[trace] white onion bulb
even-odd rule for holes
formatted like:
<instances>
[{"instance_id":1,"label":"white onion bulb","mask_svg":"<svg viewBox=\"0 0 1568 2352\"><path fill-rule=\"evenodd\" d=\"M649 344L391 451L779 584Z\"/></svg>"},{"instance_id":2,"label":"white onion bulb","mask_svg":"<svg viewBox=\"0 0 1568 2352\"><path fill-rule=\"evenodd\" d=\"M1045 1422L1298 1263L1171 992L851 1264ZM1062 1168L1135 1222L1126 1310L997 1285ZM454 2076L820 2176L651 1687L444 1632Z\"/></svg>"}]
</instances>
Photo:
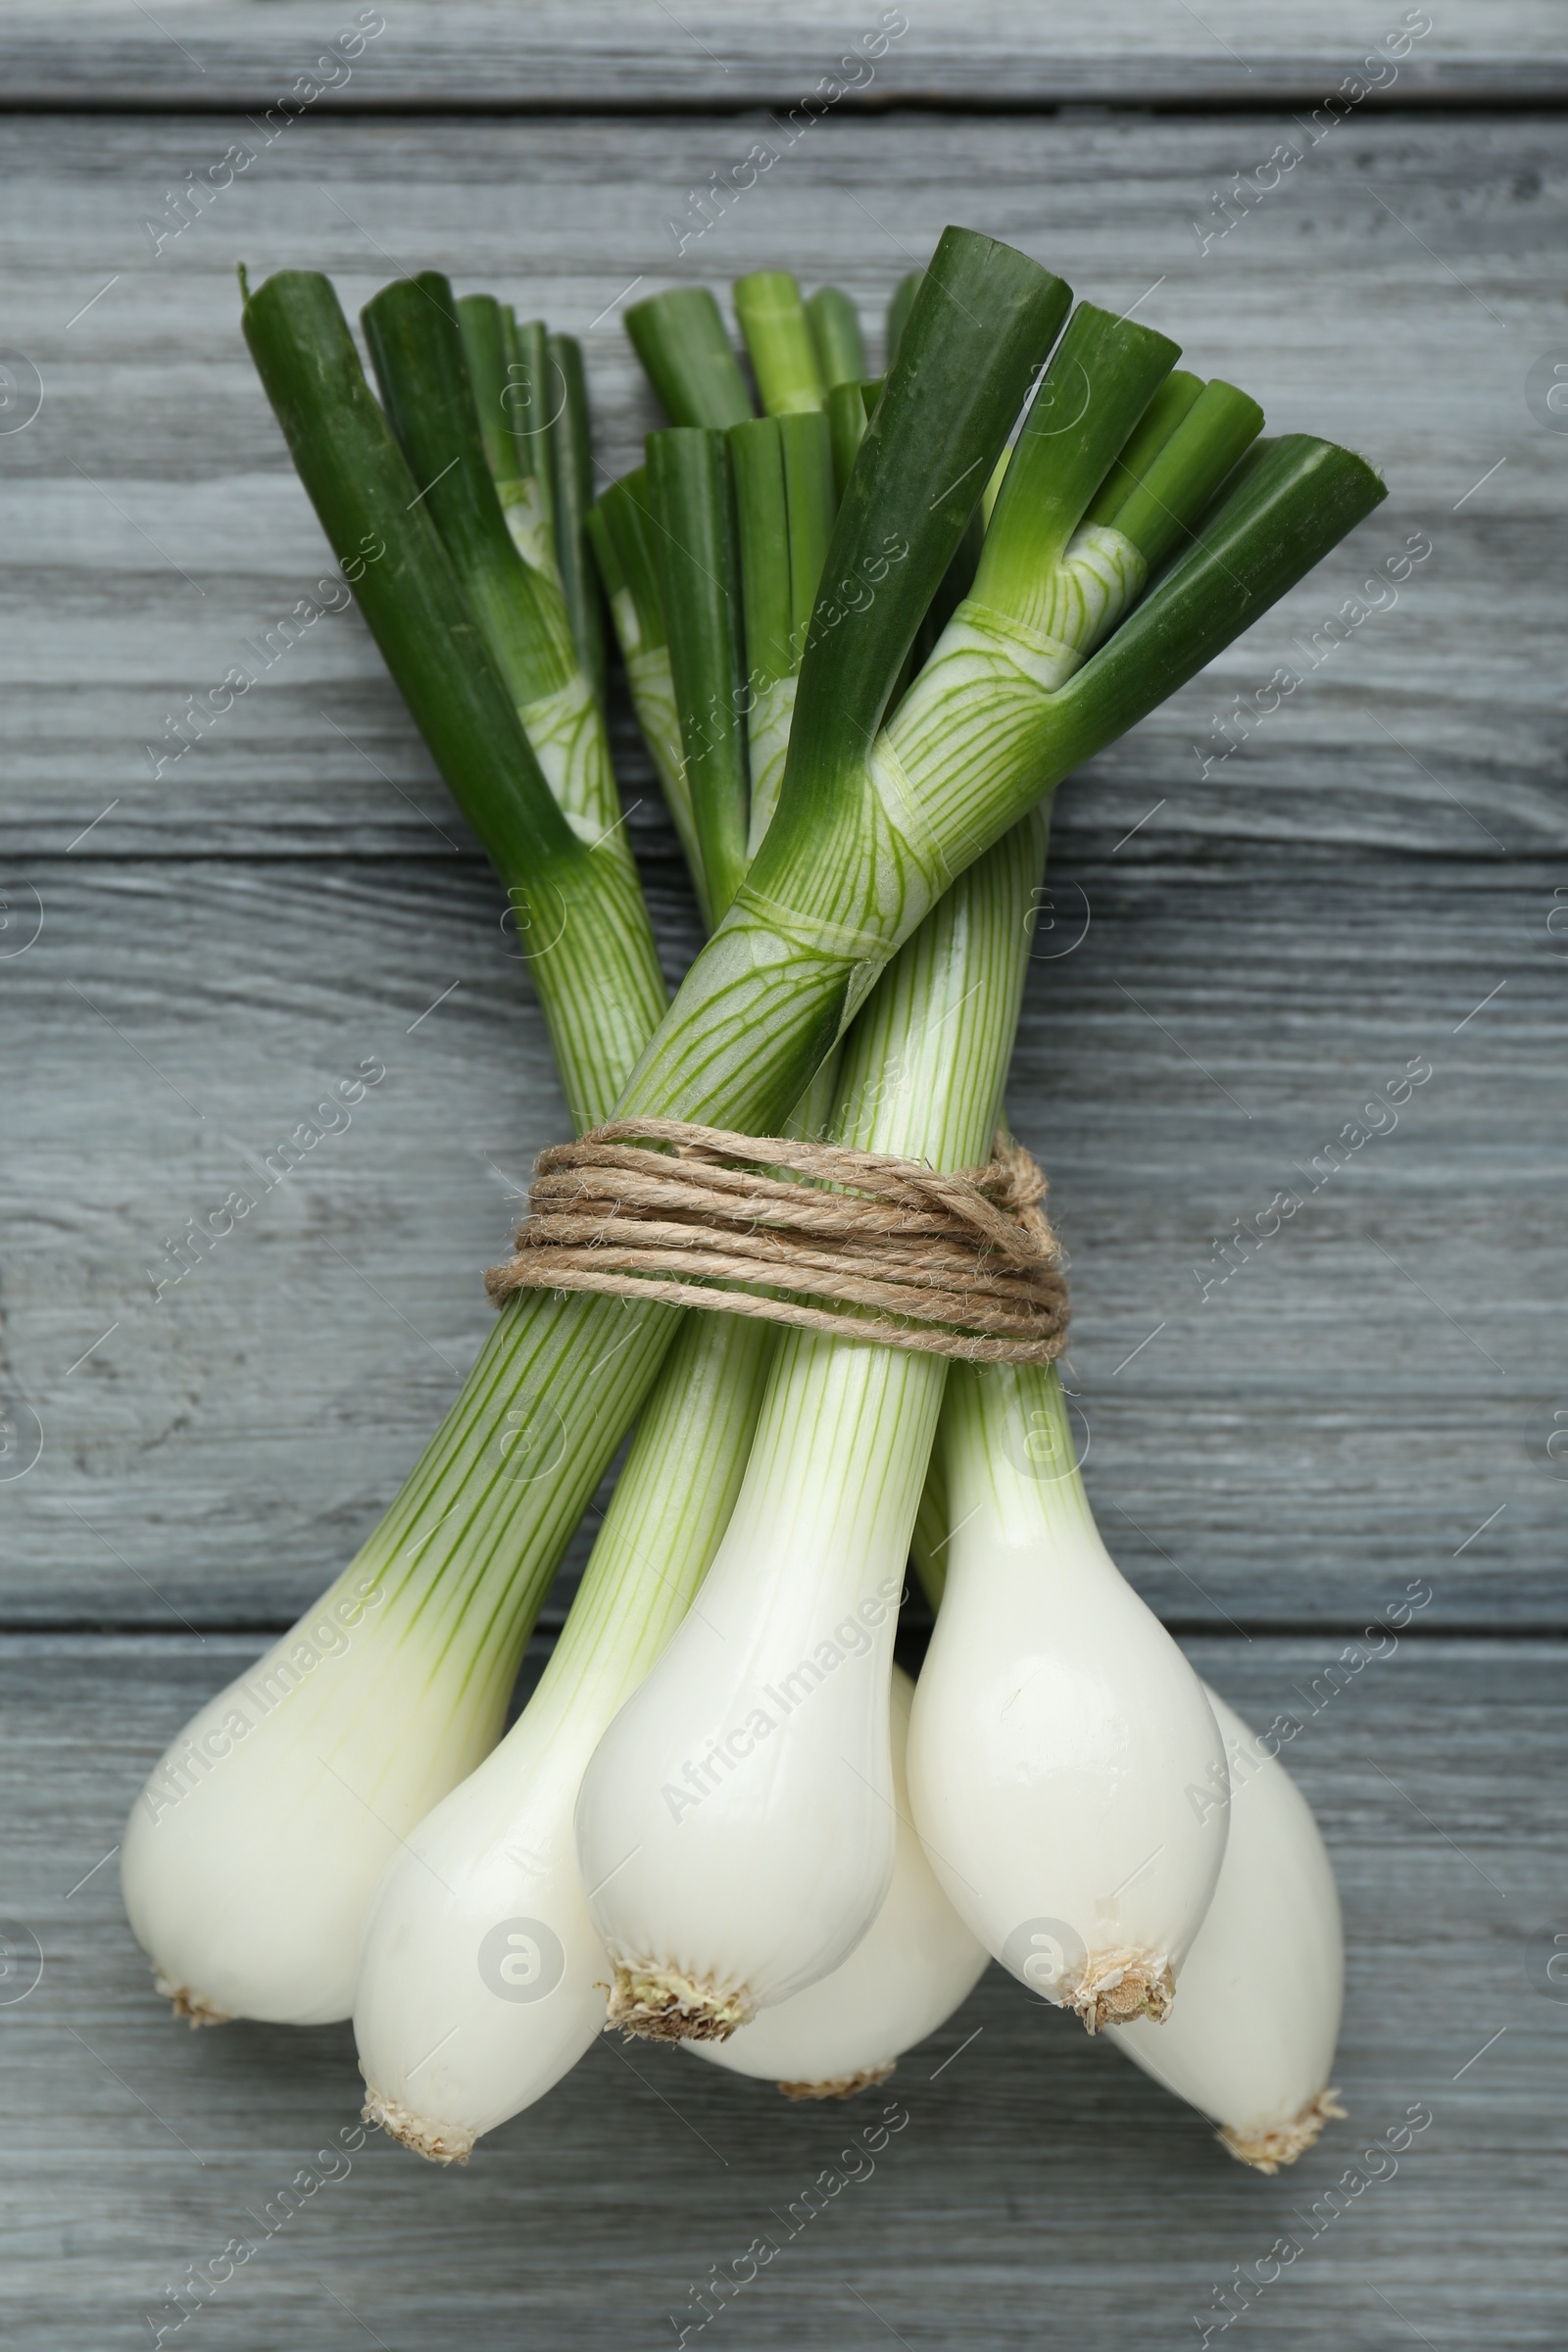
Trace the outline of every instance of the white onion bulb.
<instances>
[{"instance_id":1,"label":"white onion bulb","mask_svg":"<svg viewBox=\"0 0 1568 2352\"><path fill-rule=\"evenodd\" d=\"M1230 1792L1230 1833L1214 1900L1185 1961L1175 2012L1157 2031L1141 2019L1115 2029L1115 2044L1155 2079L1221 2127L1220 2137L1233 2154L1264 2173L1273 2174L1313 2144L1327 2120L1344 2114L1329 2083L1343 2007L1344 1962L1342 1919L1330 1862L1311 1811L1279 1761L1211 1689L1207 1698L1225 1738ZM1212 1788L1200 1784L1194 1800L1204 1802Z\"/></svg>"},{"instance_id":2,"label":"white onion bulb","mask_svg":"<svg viewBox=\"0 0 1568 2352\"><path fill-rule=\"evenodd\" d=\"M916 1690L907 1764L913 1816L936 1873L954 1906L991 1952L1034 1989L1076 2012L1090 2030L1142 2013L1158 2019L1180 2002L1176 1980L1214 1891L1224 1852L1227 1809L1223 1794L1200 1814L1186 1792L1193 1783L1226 1789L1223 1742L1198 1679L1164 1629L1119 1574L1097 1531L1074 1462L1067 1413L1054 1367L955 1365L950 1379L939 1444L950 1524L946 1584L931 1647Z\"/></svg>"},{"instance_id":3,"label":"white onion bulb","mask_svg":"<svg viewBox=\"0 0 1568 2352\"><path fill-rule=\"evenodd\" d=\"M130 1813L122 1838L122 1881L128 1922L153 1962L159 1987L194 2025L239 2016L306 2026L347 2018L367 1905L402 1836L486 1754L501 1731L514 1651L497 1640L485 1656L443 1592L422 1592L416 1565L396 1556L379 1571L365 1553L316 1608L193 1718L154 1770Z\"/></svg>"},{"instance_id":4,"label":"white onion bulb","mask_svg":"<svg viewBox=\"0 0 1568 2352\"><path fill-rule=\"evenodd\" d=\"M360 1960L353 2011L370 2120L434 2162L465 2161L476 2138L541 2097L576 2063L604 2028L611 1968L578 1881L571 1824L583 1771L604 1730L661 1651L697 1592L737 1494L760 1404L770 1343L765 1327L728 1317L691 1315L684 1323L644 1414L562 1636L535 1691L504 1741L405 1838L374 1894Z\"/></svg>"},{"instance_id":5,"label":"white onion bulb","mask_svg":"<svg viewBox=\"0 0 1568 2352\"><path fill-rule=\"evenodd\" d=\"M899 1812L894 1872L889 1891L869 1931L837 1970L784 2002L764 2010L722 2041L688 2041L692 2052L735 2073L776 2082L795 2099L845 2096L887 2078L901 2054L919 2043L961 2005L988 1964L989 1955L959 1920L933 1875L908 1817L906 1751L914 1686L897 1666L892 1676L890 1721L895 1801Z\"/></svg>"},{"instance_id":6,"label":"white onion bulb","mask_svg":"<svg viewBox=\"0 0 1568 2352\"><path fill-rule=\"evenodd\" d=\"M476 2138L544 2094L578 2061L604 2028L609 1966L581 1893L571 1837L572 1806L598 1725L586 1694L574 1690L565 1704L532 1702L504 1742L410 1835L390 1865L370 1908L355 1998L355 2032L368 2091L366 2114L405 2144L436 2162L466 2162Z\"/></svg>"},{"instance_id":7,"label":"white onion bulb","mask_svg":"<svg viewBox=\"0 0 1568 2352\"><path fill-rule=\"evenodd\" d=\"M928 1360L791 1332L782 1337L746 1482L698 1603L606 1734L584 1775L576 1815L577 1866L615 1973L611 2020L657 2038L719 2037L837 1968L872 1923L892 1875L896 1828L888 1740L888 1679L913 1502L907 1494L930 1443L941 1384ZM892 1474L865 1444L865 1429L893 1425L903 1443ZM912 1390L915 1412L898 1410Z\"/></svg>"}]
</instances>

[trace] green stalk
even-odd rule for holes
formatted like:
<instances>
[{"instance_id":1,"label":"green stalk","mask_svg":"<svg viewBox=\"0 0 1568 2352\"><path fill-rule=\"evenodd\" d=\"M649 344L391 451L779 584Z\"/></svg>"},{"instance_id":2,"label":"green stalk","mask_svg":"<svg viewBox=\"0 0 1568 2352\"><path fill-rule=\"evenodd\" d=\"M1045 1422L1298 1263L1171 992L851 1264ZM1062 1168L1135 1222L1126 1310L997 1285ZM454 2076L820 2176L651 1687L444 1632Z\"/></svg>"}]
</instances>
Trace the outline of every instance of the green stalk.
<instances>
[{"instance_id":1,"label":"green stalk","mask_svg":"<svg viewBox=\"0 0 1568 2352\"><path fill-rule=\"evenodd\" d=\"M438 272L387 285L361 315L387 413L455 565L492 656L512 690L526 734L568 820L589 844L606 843L635 880L602 710L579 658L559 577L532 569L521 558L504 516L489 466L450 285Z\"/></svg>"},{"instance_id":2,"label":"green stalk","mask_svg":"<svg viewBox=\"0 0 1568 2352\"><path fill-rule=\"evenodd\" d=\"M1084 518L1087 523L1109 523L1131 488L1201 394L1203 379L1182 368L1173 368L1156 392L1087 510Z\"/></svg>"},{"instance_id":3,"label":"green stalk","mask_svg":"<svg viewBox=\"0 0 1568 2352\"><path fill-rule=\"evenodd\" d=\"M603 1121L664 1003L664 990L639 887L618 852L591 849L574 833L551 793L505 684L481 639L429 506L365 379L353 340L329 282L316 273L283 272L272 277L246 301L245 336L300 473L332 547L353 570L360 607L439 769L490 856L516 910L518 932L534 944L529 962L574 1119L582 1129Z\"/></svg>"},{"instance_id":4,"label":"green stalk","mask_svg":"<svg viewBox=\"0 0 1568 2352\"><path fill-rule=\"evenodd\" d=\"M564 395L551 359L548 330L542 321L517 322L510 308L502 308L501 320L507 381L503 401L515 451L516 479L522 484L522 496L507 507L507 520L525 561L536 570L557 578L554 482L551 456L551 431Z\"/></svg>"},{"instance_id":5,"label":"green stalk","mask_svg":"<svg viewBox=\"0 0 1568 2352\"><path fill-rule=\"evenodd\" d=\"M1025 420L1001 487L973 592L975 602L1010 614L1020 626L1045 633L1058 566L1093 496L1178 356L1178 346L1153 331L1082 303L1073 315Z\"/></svg>"},{"instance_id":6,"label":"green stalk","mask_svg":"<svg viewBox=\"0 0 1568 2352\"><path fill-rule=\"evenodd\" d=\"M1158 569L1186 536L1184 513L1200 513L1263 427L1263 412L1255 402L1233 386L1215 379L1206 385L1171 434L1130 484L1127 494L1108 519L1108 526L1137 544L1151 573Z\"/></svg>"},{"instance_id":7,"label":"green stalk","mask_svg":"<svg viewBox=\"0 0 1568 2352\"><path fill-rule=\"evenodd\" d=\"M592 425L582 349L576 338L552 333L547 343L552 370L562 389L563 401L550 431L557 560L567 612L581 666L588 676L601 711L606 708L606 648L595 565L588 542L587 517L593 504Z\"/></svg>"},{"instance_id":8,"label":"green stalk","mask_svg":"<svg viewBox=\"0 0 1568 2352\"><path fill-rule=\"evenodd\" d=\"M510 337L500 305L488 294L470 294L458 299L457 310L466 360L487 464L505 507L509 496L516 496L521 477L518 448L512 430L508 399L507 362L510 355Z\"/></svg>"},{"instance_id":9,"label":"green stalk","mask_svg":"<svg viewBox=\"0 0 1568 2352\"><path fill-rule=\"evenodd\" d=\"M390 283L360 315L385 410L426 505L447 548L491 655L520 710L559 691L576 670L575 658L560 598L547 602L537 575L522 562L508 532L487 457L480 416L469 377L455 298L447 278L433 271Z\"/></svg>"},{"instance_id":10,"label":"green stalk","mask_svg":"<svg viewBox=\"0 0 1568 2352\"><path fill-rule=\"evenodd\" d=\"M647 444L651 510L656 527L655 550L681 728L685 771L709 896L716 916L728 907L745 870L750 795L742 627L742 586L726 438L714 429L682 427L650 434Z\"/></svg>"},{"instance_id":11,"label":"green stalk","mask_svg":"<svg viewBox=\"0 0 1568 2352\"><path fill-rule=\"evenodd\" d=\"M825 415L814 413L784 416L779 419L788 517L790 603L790 637L793 668L803 660L831 540L838 502L834 487L830 427Z\"/></svg>"},{"instance_id":12,"label":"green stalk","mask_svg":"<svg viewBox=\"0 0 1568 2352\"><path fill-rule=\"evenodd\" d=\"M735 509L743 593L748 758L750 776L749 857L755 854L781 788L794 702L798 659L793 640L790 512L786 482L784 425L814 420L768 416L731 426L726 435L735 489Z\"/></svg>"},{"instance_id":13,"label":"green stalk","mask_svg":"<svg viewBox=\"0 0 1568 2352\"><path fill-rule=\"evenodd\" d=\"M755 692L787 677L793 669L789 517L781 421L772 417L748 420L730 428L726 436L733 474L745 624L745 661L749 687Z\"/></svg>"},{"instance_id":14,"label":"green stalk","mask_svg":"<svg viewBox=\"0 0 1568 2352\"><path fill-rule=\"evenodd\" d=\"M842 500L871 413L867 398L868 385L861 380L835 385L830 391L827 402L836 497Z\"/></svg>"},{"instance_id":15,"label":"green stalk","mask_svg":"<svg viewBox=\"0 0 1568 2352\"><path fill-rule=\"evenodd\" d=\"M756 414L713 294L706 286L670 289L631 307L623 316L628 335L672 425L726 427Z\"/></svg>"},{"instance_id":16,"label":"green stalk","mask_svg":"<svg viewBox=\"0 0 1568 2352\"><path fill-rule=\"evenodd\" d=\"M860 380L867 374L866 357L858 316L853 300L838 287L824 285L810 296L806 305L821 382L829 394L840 385Z\"/></svg>"},{"instance_id":17,"label":"green stalk","mask_svg":"<svg viewBox=\"0 0 1568 2352\"><path fill-rule=\"evenodd\" d=\"M625 666L634 709L690 868L705 927L711 929L712 919L688 784L655 552L656 534L649 508L646 469L639 468L606 491L589 515L589 531Z\"/></svg>"},{"instance_id":18,"label":"green stalk","mask_svg":"<svg viewBox=\"0 0 1568 2352\"><path fill-rule=\"evenodd\" d=\"M471 388L486 455L509 530L521 557L535 576L549 580L555 573L555 557L551 534L549 485L537 473L542 450L548 445L529 429L529 416L545 387L536 387L518 354L516 324L510 311L487 294L462 296L456 306Z\"/></svg>"},{"instance_id":19,"label":"green stalk","mask_svg":"<svg viewBox=\"0 0 1568 2352\"><path fill-rule=\"evenodd\" d=\"M826 395L810 322L795 276L785 271L760 271L737 280L733 289L737 315L765 415L772 416L816 411L824 406Z\"/></svg>"},{"instance_id":20,"label":"green stalk","mask_svg":"<svg viewBox=\"0 0 1568 2352\"><path fill-rule=\"evenodd\" d=\"M737 492L736 507L744 593L751 808L747 854L754 857L768 826L781 789L795 706L797 680L830 538L835 505L827 419L819 412L750 420L729 430L727 437Z\"/></svg>"},{"instance_id":21,"label":"green stalk","mask_svg":"<svg viewBox=\"0 0 1568 2352\"><path fill-rule=\"evenodd\" d=\"M904 333L925 275L923 270L916 270L906 274L899 283L890 299L886 317L886 365L891 369L898 355Z\"/></svg>"},{"instance_id":22,"label":"green stalk","mask_svg":"<svg viewBox=\"0 0 1568 2352\"><path fill-rule=\"evenodd\" d=\"M1029 1473L1027 1494L1044 1524L1058 1520L1080 1530L1094 1524L1079 1469L1065 1397L1056 1365L998 1363L983 1366L956 1365L947 1390L936 1442L910 1545L910 1554L921 1589L934 1614L940 1608L947 1577L947 1543L952 1530L948 1502L951 1470L956 1469L967 1484L989 1477L992 1462L1006 1459L1008 1445L1017 1449L1020 1436Z\"/></svg>"}]
</instances>

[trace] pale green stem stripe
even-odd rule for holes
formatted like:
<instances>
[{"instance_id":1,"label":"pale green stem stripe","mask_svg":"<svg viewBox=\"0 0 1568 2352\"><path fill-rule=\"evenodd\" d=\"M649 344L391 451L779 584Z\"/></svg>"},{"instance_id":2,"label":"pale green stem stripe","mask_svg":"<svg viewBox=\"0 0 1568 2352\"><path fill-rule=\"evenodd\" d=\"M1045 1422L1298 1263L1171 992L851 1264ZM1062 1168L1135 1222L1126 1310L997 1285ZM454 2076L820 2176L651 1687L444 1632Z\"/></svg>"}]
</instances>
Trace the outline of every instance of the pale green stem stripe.
<instances>
[{"instance_id":1,"label":"pale green stem stripe","mask_svg":"<svg viewBox=\"0 0 1568 2352\"><path fill-rule=\"evenodd\" d=\"M545 1707L548 1720L565 1720L579 1704L591 1707L603 1725L660 1656L702 1583L729 1520L750 1454L775 1337L773 1326L722 1314L687 1315L655 1385L556 1648L526 1712ZM833 1055L785 1126L792 1136L818 1136L828 1122L839 1057Z\"/></svg>"},{"instance_id":2,"label":"pale green stem stripe","mask_svg":"<svg viewBox=\"0 0 1568 2352\"><path fill-rule=\"evenodd\" d=\"M940 1606L947 1576L947 1544L955 1516L960 1518L984 1502L994 1523L1021 1545L1039 1537L1095 1534L1095 1522L1079 1469L1070 1416L1056 1365L993 1364L954 1366L945 1397L926 1494L922 1500L912 1552L919 1581L933 1610Z\"/></svg>"},{"instance_id":3,"label":"pale green stem stripe","mask_svg":"<svg viewBox=\"0 0 1568 2352\"><path fill-rule=\"evenodd\" d=\"M850 1035L832 1127L833 1140L860 1149L915 1158L945 1170L981 1163L989 1154L1011 1053L1028 956L1028 921L1046 854L1047 819L1037 810L962 875L893 963ZM905 1562L948 1372L946 1359L787 1330L780 1341L734 1525L735 1537L788 1523L803 1560L856 1559L871 1588Z\"/></svg>"}]
</instances>

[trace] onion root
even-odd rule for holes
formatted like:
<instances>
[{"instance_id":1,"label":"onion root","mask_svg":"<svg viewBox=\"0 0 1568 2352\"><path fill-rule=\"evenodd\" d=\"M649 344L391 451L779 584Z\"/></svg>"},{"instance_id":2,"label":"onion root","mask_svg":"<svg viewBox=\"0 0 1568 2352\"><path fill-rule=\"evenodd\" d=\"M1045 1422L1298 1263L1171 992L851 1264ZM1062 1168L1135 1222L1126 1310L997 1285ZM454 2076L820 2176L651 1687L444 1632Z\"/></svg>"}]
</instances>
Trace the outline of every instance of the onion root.
<instances>
[{"instance_id":1,"label":"onion root","mask_svg":"<svg viewBox=\"0 0 1568 2352\"><path fill-rule=\"evenodd\" d=\"M886 2081L895 2073L896 2061L889 2060L857 2071L816 2082L778 2082L777 2088L787 2098L798 2101L836 2099L844 2100Z\"/></svg>"},{"instance_id":2,"label":"onion root","mask_svg":"<svg viewBox=\"0 0 1568 2352\"><path fill-rule=\"evenodd\" d=\"M466 2165L477 2134L466 2127L437 2124L379 2092L367 2078L367 2095L362 2111L362 2121L380 2129L398 2142L433 2163Z\"/></svg>"},{"instance_id":3,"label":"onion root","mask_svg":"<svg viewBox=\"0 0 1568 2352\"><path fill-rule=\"evenodd\" d=\"M1246 2128L1224 2127L1219 2133L1220 2140L1238 2160L1270 2177L1291 2164L1315 2143L1328 2121L1344 2119L1347 2112L1333 2086L1318 2093L1291 2121Z\"/></svg>"},{"instance_id":4,"label":"onion root","mask_svg":"<svg viewBox=\"0 0 1568 2352\"><path fill-rule=\"evenodd\" d=\"M170 2000L174 2020L184 2019L193 2030L231 2022L231 2013L222 2010L183 1985L175 1984L160 1972L155 1972L155 1989L159 1995Z\"/></svg>"},{"instance_id":5,"label":"onion root","mask_svg":"<svg viewBox=\"0 0 1568 2352\"><path fill-rule=\"evenodd\" d=\"M1175 1997L1174 1976L1168 1958L1138 1952L1114 1951L1089 1961L1067 2002L1090 2033L1145 2015L1157 2023L1167 2018Z\"/></svg>"},{"instance_id":6,"label":"onion root","mask_svg":"<svg viewBox=\"0 0 1568 2352\"><path fill-rule=\"evenodd\" d=\"M618 2030L628 2035L662 2040L723 2040L755 2015L755 2004L745 1992L723 1992L673 1968L616 1966L609 2003L606 2030Z\"/></svg>"}]
</instances>

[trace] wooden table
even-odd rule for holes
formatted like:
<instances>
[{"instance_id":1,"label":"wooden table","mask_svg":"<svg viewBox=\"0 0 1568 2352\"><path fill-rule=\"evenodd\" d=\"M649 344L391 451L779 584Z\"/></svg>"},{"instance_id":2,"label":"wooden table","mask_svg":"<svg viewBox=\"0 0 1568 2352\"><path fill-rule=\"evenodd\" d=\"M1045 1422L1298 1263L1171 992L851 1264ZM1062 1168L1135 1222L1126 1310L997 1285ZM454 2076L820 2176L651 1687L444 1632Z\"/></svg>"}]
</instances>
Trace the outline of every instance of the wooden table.
<instances>
[{"instance_id":1,"label":"wooden table","mask_svg":"<svg viewBox=\"0 0 1568 2352\"><path fill-rule=\"evenodd\" d=\"M1221 2287L1292 2233L1304 2250L1238 2325L1278 2347L1561 2346L1568 2327L1561 2223L1568 1902L1562 1824L1568 1374L1563 1238L1568 879L1562 727L1568 347L1563 272L1568 47L1550 5L1446 0L1379 96L1314 115L1405 11L1106 0L1070 27L1019 8L579 0L529 9L387 0L344 88L277 113L352 6L26 2L7 10L0 240L5 1157L3 1592L6 2125L0 2161L9 2340L41 2352L140 2345L185 2265L220 2253L356 2112L349 2031L173 2030L120 1912L113 1848L140 1777L188 1711L305 1605L369 1528L479 1344L511 1193L564 1113L498 894L354 615L324 619L193 753L154 775L167 721L312 587L324 552L240 342L233 264L327 268L354 308L394 271L433 264L585 337L606 465L623 466L651 419L616 316L633 289L779 263L849 287L870 318L950 219L1023 244L1088 295L1180 335L1192 364L1253 390L1276 429L1318 429L1374 457L1392 495L1347 546L1189 688L1060 795L1054 909L1028 992L1010 1110L1045 1160L1075 1263L1074 1373L1095 1507L1125 1569L1245 1713L1300 1717L1291 1764L1325 1823L1348 1911L1350 1990L1339 2078L1353 2118L1279 2181L1247 2175L1186 2110L997 1975L894 2082L907 2126L708 2332L731 2346L1154 2347L1201 2338ZM744 2250L850 2142L858 2111L800 2110L670 2053L603 2043L560 2091L446 2176L373 2140L173 2340L247 2351L672 2343L704 2275ZM168 1246L366 1055L389 1073L353 1124L176 1290L153 1299ZM646 765L621 725L630 824L673 972L695 948L695 918ZM780 162L682 255L667 222L760 136ZM1393 2179L1322 2203L1369 2139L1420 2101L1433 2117ZM899 21L870 87L812 118L799 107L852 42ZM1303 1211L1205 1298L1216 1244L1289 1186ZM1372 1094L1413 1062L1432 1069L1390 1133L1325 1157ZM1412 1583L1431 1592L1392 1656L1356 1672L1333 1662ZM245 139L257 160L176 237L166 197ZM1388 559L1424 544L1396 598L1333 644L1321 626ZM1224 715L1285 662L1303 686L1221 762Z\"/></svg>"}]
</instances>

